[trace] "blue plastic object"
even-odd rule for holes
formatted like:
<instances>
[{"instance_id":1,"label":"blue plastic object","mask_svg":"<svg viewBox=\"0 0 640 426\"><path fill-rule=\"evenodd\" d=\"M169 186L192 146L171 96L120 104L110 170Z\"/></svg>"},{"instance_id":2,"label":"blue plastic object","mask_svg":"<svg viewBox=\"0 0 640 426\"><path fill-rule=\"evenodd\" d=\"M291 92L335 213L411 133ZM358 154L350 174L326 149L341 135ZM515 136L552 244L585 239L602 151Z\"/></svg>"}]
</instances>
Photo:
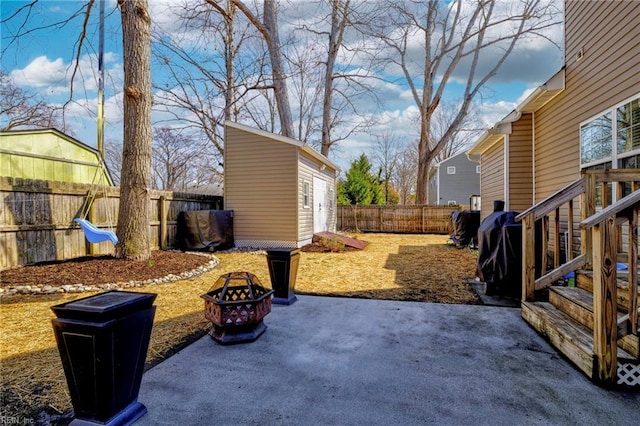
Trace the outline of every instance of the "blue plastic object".
<instances>
[{"instance_id":1,"label":"blue plastic object","mask_svg":"<svg viewBox=\"0 0 640 426\"><path fill-rule=\"evenodd\" d=\"M628 265L624 263L617 263L617 270L628 270Z\"/></svg>"},{"instance_id":2,"label":"blue plastic object","mask_svg":"<svg viewBox=\"0 0 640 426\"><path fill-rule=\"evenodd\" d=\"M85 219L75 218L74 221L79 224L82 228L85 234L85 238L91 243L98 243L106 241L111 241L115 245L118 241L116 234L112 231L102 230L95 227L92 223Z\"/></svg>"}]
</instances>

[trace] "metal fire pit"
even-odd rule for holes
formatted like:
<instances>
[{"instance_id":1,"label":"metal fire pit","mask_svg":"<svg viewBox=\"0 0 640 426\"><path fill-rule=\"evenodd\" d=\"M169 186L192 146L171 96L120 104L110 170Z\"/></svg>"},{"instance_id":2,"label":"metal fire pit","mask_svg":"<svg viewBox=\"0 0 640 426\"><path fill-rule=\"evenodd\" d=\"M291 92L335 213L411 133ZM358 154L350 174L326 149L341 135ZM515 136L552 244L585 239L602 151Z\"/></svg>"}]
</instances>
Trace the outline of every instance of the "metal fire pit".
<instances>
[{"instance_id":1,"label":"metal fire pit","mask_svg":"<svg viewBox=\"0 0 640 426\"><path fill-rule=\"evenodd\" d=\"M266 330L267 326L263 323L263 319L271 310L271 300L273 291L263 287L256 276L247 272L233 272L220 276L211 289L205 294L201 296L205 301L204 312L207 319L211 321L213 325L209 333L214 340L221 344L240 343L254 341Z\"/></svg>"}]
</instances>

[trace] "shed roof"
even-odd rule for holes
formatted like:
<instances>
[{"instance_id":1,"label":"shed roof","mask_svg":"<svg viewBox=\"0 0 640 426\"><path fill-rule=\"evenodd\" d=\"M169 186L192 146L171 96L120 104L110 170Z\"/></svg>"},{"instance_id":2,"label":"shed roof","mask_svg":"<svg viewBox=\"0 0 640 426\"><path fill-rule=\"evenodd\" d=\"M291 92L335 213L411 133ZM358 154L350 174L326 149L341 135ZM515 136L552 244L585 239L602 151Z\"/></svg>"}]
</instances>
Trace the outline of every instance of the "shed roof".
<instances>
[{"instance_id":1,"label":"shed roof","mask_svg":"<svg viewBox=\"0 0 640 426\"><path fill-rule=\"evenodd\" d=\"M329 159L312 148L305 143L295 139L269 132L231 121L225 121L225 126L237 129L270 139L291 145L298 148L322 164L336 171L340 171L340 168L329 160Z\"/></svg>"}]
</instances>

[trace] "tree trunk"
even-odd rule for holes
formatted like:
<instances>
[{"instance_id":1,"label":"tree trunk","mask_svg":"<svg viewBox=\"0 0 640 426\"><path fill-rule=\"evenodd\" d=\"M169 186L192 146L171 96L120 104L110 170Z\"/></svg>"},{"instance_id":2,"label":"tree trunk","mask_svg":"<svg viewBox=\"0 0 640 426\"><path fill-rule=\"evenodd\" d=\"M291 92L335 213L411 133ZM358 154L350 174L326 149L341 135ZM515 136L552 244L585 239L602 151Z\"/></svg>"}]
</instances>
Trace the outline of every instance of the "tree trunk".
<instances>
[{"instance_id":1,"label":"tree trunk","mask_svg":"<svg viewBox=\"0 0 640 426\"><path fill-rule=\"evenodd\" d=\"M280 119L282 135L292 138L295 138L294 128L287 87L282 53L282 49L279 38L277 19L277 5L275 0L264 0L264 26L269 35L266 40L268 47L272 71L272 75L277 106Z\"/></svg>"},{"instance_id":2,"label":"tree trunk","mask_svg":"<svg viewBox=\"0 0 640 426\"><path fill-rule=\"evenodd\" d=\"M321 147L321 154L328 156L331 145L331 114L333 87L333 77L335 62L342 40L342 36L346 22L346 15L349 1L346 2L341 20L339 15L341 4L339 1L334 1L332 5L331 30L329 36L329 43L326 67L324 78L324 92L322 122Z\"/></svg>"},{"instance_id":3,"label":"tree trunk","mask_svg":"<svg viewBox=\"0 0 640 426\"><path fill-rule=\"evenodd\" d=\"M121 191L117 230L119 241L116 247L116 257L134 260L146 260L150 259L149 224L149 189L151 177L151 155L152 151L151 110L152 100L150 58L150 28L151 24L148 8L147 0L118 0L122 18L124 78L124 98L123 102L124 112L123 159L120 190Z\"/></svg>"}]
</instances>

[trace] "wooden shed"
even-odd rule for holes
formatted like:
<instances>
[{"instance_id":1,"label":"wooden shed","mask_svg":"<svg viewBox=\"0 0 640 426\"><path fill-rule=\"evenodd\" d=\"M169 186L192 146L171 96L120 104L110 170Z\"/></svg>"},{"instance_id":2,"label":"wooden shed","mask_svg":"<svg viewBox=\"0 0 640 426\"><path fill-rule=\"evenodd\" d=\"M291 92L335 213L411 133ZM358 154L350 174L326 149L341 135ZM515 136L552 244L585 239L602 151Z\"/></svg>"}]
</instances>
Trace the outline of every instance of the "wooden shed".
<instances>
[{"instance_id":1,"label":"wooden shed","mask_svg":"<svg viewBox=\"0 0 640 426\"><path fill-rule=\"evenodd\" d=\"M104 164L100 159L100 155L98 151L74 138L55 129L44 129L16 130L0 132L0 176L16 178L73 183L80 183L112 186L113 182Z\"/></svg>"},{"instance_id":2,"label":"wooden shed","mask_svg":"<svg viewBox=\"0 0 640 426\"><path fill-rule=\"evenodd\" d=\"M312 148L297 140L227 121L225 125L224 198L225 209L234 210L234 238L236 247L281 248L296 248L311 243L314 232L336 232L336 180L339 168Z\"/></svg>"}]
</instances>

